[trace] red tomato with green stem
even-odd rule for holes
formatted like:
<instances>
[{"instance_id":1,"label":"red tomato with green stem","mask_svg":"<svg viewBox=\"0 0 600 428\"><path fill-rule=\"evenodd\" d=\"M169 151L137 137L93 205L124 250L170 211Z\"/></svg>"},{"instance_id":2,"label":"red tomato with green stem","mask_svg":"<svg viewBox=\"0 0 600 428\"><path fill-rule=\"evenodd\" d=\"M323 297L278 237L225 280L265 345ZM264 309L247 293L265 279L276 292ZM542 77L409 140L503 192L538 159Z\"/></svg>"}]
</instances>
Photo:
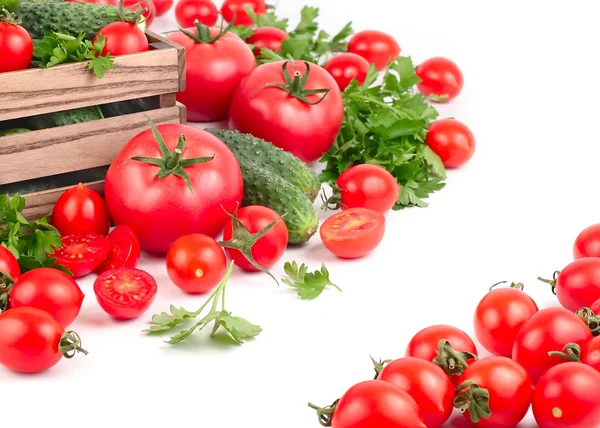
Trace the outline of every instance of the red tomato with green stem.
<instances>
[{"instance_id":1,"label":"red tomato with green stem","mask_svg":"<svg viewBox=\"0 0 600 428\"><path fill-rule=\"evenodd\" d=\"M582 308L590 306L600 298L600 258L591 257L574 260L561 271L556 271L553 276L552 280L538 278L542 281L548 283L552 286L552 290L557 297L562 306L571 311L575 312Z\"/></svg>"},{"instance_id":2,"label":"red tomato with green stem","mask_svg":"<svg viewBox=\"0 0 600 428\"><path fill-rule=\"evenodd\" d=\"M106 237L96 234L74 234L61 237L62 244L62 248L57 248L52 256L57 259L57 264L65 266L72 274L74 278L79 278L89 274L99 267L106 258L109 252L110 244Z\"/></svg>"},{"instance_id":3,"label":"red tomato with green stem","mask_svg":"<svg viewBox=\"0 0 600 428\"><path fill-rule=\"evenodd\" d=\"M353 79L357 81L360 86L366 81L369 69L369 62L361 56L353 53L340 53L335 56L326 63L325 68L334 78L338 85L341 91L344 91Z\"/></svg>"},{"instance_id":4,"label":"red tomato with green stem","mask_svg":"<svg viewBox=\"0 0 600 428\"><path fill-rule=\"evenodd\" d=\"M119 21L107 25L100 30L94 39L94 44L100 35L105 36L105 45L101 55L107 55L118 56L147 51L149 50L149 44L144 32L133 23Z\"/></svg>"},{"instance_id":5,"label":"red tomato with green stem","mask_svg":"<svg viewBox=\"0 0 600 428\"><path fill-rule=\"evenodd\" d=\"M12 309L22 307L35 307L48 313L64 328L68 327L78 316L84 299L84 295L79 286L72 277L61 271L51 268L38 268L25 273L15 282L10 293L9 307Z\"/></svg>"},{"instance_id":6,"label":"red tomato with green stem","mask_svg":"<svg viewBox=\"0 0 600 428\"><path fill-rule=\"evenodd\" d=\"M146 28L151 25L156 15L156 9L153 0L123 0L124 7L133 11L143 10L142 16L144 16L146 24Z\"/></svg>"},{"instance_id":7,"label":"red tomato with green stem","mask_svg":"<svg viewBox=\"0 0 600 428\"><path fill-rule=\"evenodd\" d=\"M371 380L356 384L347 391L335 405L324 408L309 404L312 409L316 410L321 424L335 428L427 428L420 415L418 404L408 393L392 383L375 380Z\"/></svg>"},{"instance_id":8,"label":"red tomato with green stem","mask_svg":"<svg viewBox=\"0 0 600 428\"><path fill-rule=\"evenodd\" d=\"M59 231L62 236L75 234L90 233L98 234L104 236L108 234L110 223L109 213L104 199L97 193L80 182L78 185L69 189L62 194L57 201L52 211L50 219L50 223Z\"/></svg>"},{"instance_id":9,"label":"red tomato with green stem","mask_svg":"<svg viewBox=\"0 0 600 428\"><path fill-rule=\"evenodd\" d=\"M455 406L463 411L464 416L478 427L485 428L513 428L525 417L531 404L533 392L533 385L532 380L526 370L517 363L509 358L498 356L494 356L475 361L465 369L459 380L455 402ZM484 400L485 394L483 390L487 390L490 400Z\"/></svg>"},{"instance_id":10,"label":"red tomato with green stem","mask_svg":"<svg viewBox=\"0 0 600 428\"><path fill-rule=\"evenodd\" d=\"M209 122L222 120L226 118L236 88L242 79L256 68L256 61L254 55L246 43L236 35L229 32L230 27L223 29L208 28L197 22L196 28L189 28L181 32L176 32L168 34L169 39L185 48L186 60L186 89L177 94L177 100L187 107L188 120L192 122Z\"/></svg>"},{"instance_id":11,"label":"red tomato with green stem","mask_svg":"<svg viewBox=\"0 0 600 428\"><path fill-rule=\"evenodd\" d=\"M439 156L446 168L457 168L463 165L472 158L475 151L475 137L468 127L463 123L455 119L441 119L432 123L428 129L425 142L431 149L435 153Z\"/></svg>"},{"instance_id":12,"label":"red tomato with green stem","mask_svg":"<svg viewBox=\"0 0 600 428\"><path fill-rule=\"evenodd\" d=\"M141 248L147 251L165 254L176 240L184 235L199 233L216 236L221 232L228 219L227 210L231 213L243 198L243 184L241 171L234 155L219 139L205 131L191 126L170 124L156 126L152 123L150 129L137 135L119 152L107 173L105 185L105 196L112 218L117 225L124 224L131 227L139 239Z\"/></svg>"},{"instance_id":13,"label":"red tomato with green stem","mask_svg":"<svg viewBox=\"0 0 600 428\"><path fill-rule=\"evenodd\" d=\"M261 53L261 49L265 48L275 52L281 51L282 44L285 40L289 39L289 35L284 31L278 28L270 27L261 27L256 29L252 35L245 42L254 46L255 46L254 55L258 57Z\"/></svg>"},{"instance_id":14,"label":"red tomato with green stem","mask_svg":"<svg viewBox=\"0 0 600 428\"><path fill-rule=\"evenodd\" d=\"M358 55L366 59L369 63L374 64L378 71L386 68L388 64L396 59L400 55L401 49L396 40L390 35L380 31L370 30L357 32L349 41L348 47L348 51Z\"/></svg>"},{"instance_id":15,"label":"red tomato with green stem","mask_svg":"<svg viewBox=\"0 0 600 428\"><path fill-rule=\"evenodd\" d=\"M166 264L169 277L174 284L185 292L193 294L207 292L217 286L224 276L227 269L227 262L225 254L218 243L211 237L200 234L191 234L180 238L171 246L166 257Z\"/></svg>"},{"instance_id":16,"label":"red tomato with green stem","mask_svg":"<svg viewBox=\"0 0 600 428\"><path fill-rule=\"evenodd\" d=\"M331 148L341 128L344 115L344 109L341 93L333 77L324 69L315 64L296 60L274 62L261 65L246 77L237 88L232 100L229 113L229 128L261 138L293 154L305 162L314 162Z\"/></svg>"},{"instance_id":17,"label":"red tomato with green stem","mask_svg":"<svg viewBox=\"0 0 600 428\"><path fill-rule=\"evenodd\" d=\"M29 68L33 55L33 42L28 32L21 26L9 20L0 22L0 73L22 70Z\"/></svg>"},{"instance_id":18,"label":"red tomato with green stem","mask_svg":"<svg viewBox=\"0 0 600 428\"><path fill-rule=\"evenodd\" d=\"M331 252L338 257L348 259L358 258L365 256L375 249L381 242L385 233L385 218L381 213L363 208L352 208L335 214L327 219L322 225L320 229L320 236L325 247Z\"/></svg>"},{"instance_id":19,"label":"red tomato with green stem","mask_svg":"<svg viewBox=\"0 0 600 428\"><path fill-rule=\"evenodd\" d=\"M458 66L449 59L441 57L436 57L425 61L416 67L416 74L422 80L417 85L418 89L423 95L428 96L433 95L437 97L441 97L441 101L450 101L458 96L462 89L464 84L463 74Z\"/></svg>"},{"instance_id":20,"label":"red tomato with green stem","mask_svg":"<svg viewBox=\"0 0 600 428\"><path fill-rule=\"evenodd\" d=\"M440 428L449 418L454 408L453 402L454 398L454 387L447 375L442 369L433 363L415 357L406 357L392 361L386 365L378 376L378 380L389 382L408 392L418 405L423 421L428 428Z\"/></svg>"},{"instance_id":21,"label":"red tomato with green stem","mask_svg":"<svg viewBox=\"0 0 600 428\"><path fill-rule=\"evenodd\" d=\"M225 21L239 25L250 26L254 25L254 22L248 14L246 9L249 7L257 16L265 14L267 10L267 6L265 0L225 0L221 8L221 12Z\"/></svg>"},{"instance_id":22,"label":"red tomato with green stem","mask_svg":"<svg viewBox=\"0 0 600 428\"><path fill-rule=\"evenodd\" d=\"M4 283L2 273L8 274L12 280L17 280L19 277L21 272L20 267L18 261L12 253L4 246L0 245L0 289ZM5 282L8 278L4 278Z\"/></svg>"},{"instance_id":23,"label":"red tomato with green stem","mask_svg":"<svg viewBox=\"0 0 600 428\"><path fill-rule=\"evenodd\" d=\"M216 24L218 17L218 11L216 5L210 0L180 0L177 4L175 10L175 17L180 27L185 28L194 27L196 20L202 24L211 27Z\"/></svg>"},{"instance_id":24,"label":"red tomato with green stem","mask_svg":"<svg viewBox=\"0 0 600 428\"><path fill-rule=\"evenodd\" d=\"M482 298L476 309L474 319L474 328L477 339L491 353L511 358L515 340L522 326L538 311L538 307L532 298L523 291L523 283L512 283L509 288L493 288L502 283L498 283L490 288L490 292Z\"/></svg>"},{"instance_id":25,"label":"red tomato with green stem","mask_svg":"<svg viewBox=\"0 0 600 428\"><path fill-rule=\"evenodd\" d=\"M81 346L80 338L76 333L71 331L65 332L58 322L48 313L40 309L29 307L20 307L3 312L0 316L0 329L3 333L0 337L0 364L11 370L22 373L40 373L56 365L64 357L71 358L78 352L88 354Z\"/></svg>"},{"instance_id":26,"label":"red tomato with green stem","mask_svg":"<svg viewBox=\"0 0 600 428\"><path fill-rule=\"evenodd\" d=\"M121 267L103 272L97 278L94 283L94 290L98 303L105 312L114 318L120 320L127 320L137 318L149 308L154 300L157 292L157 284L155 280L151 275L144 271L139 269L125 267Z\"/></svg>"},{"instance_id":27,"label":"red tomato with green stem","mask_svg":"<svg viewBox=\"0 0 600 428\"><path fill-rule=\"evenodd\" d=\"M155 7L156 12L156 16L161 16L165 14L170 10L173 5L174 1L172 0L153 0L153 3Z\"/></svg>"},{"instance_id":28,"label":"red tomato with green stem","mask_svg":"<svg viewBox=\"0 0 600 428\"><path fill-rule=\"evenodd\" d=\"M576 238L573 249L573 255L574 259L579 259L587 257L600 257L600 223L588 227L581 232Z\"/></svg>"},{"instance_id":29,"label":"red tomato with green stem","mask_svg":"<svg viewBox=\"0 0 600 428\"><path fill-rule=\"evenodd\" d=\"M567 362L551 368L542 376L536 386L533 396L532 408L534 416L539 428L588 428L600 426L600 373L585 364Z\"/></svg>"},{"instance_id":30,"label":"red tomato with green stem","mask_svg":"<svg viewBox=\"0 0 600 428\"><path fill-rule=\"evenodd\" d=\"M107 237L110 244L109 252L103 263L96 270L98 274L108 270L122 267L133 268L137 267L141 254L141 250L139 240L132 228L126 225L118 225L111 231Z\"/></svg>"}]
</instances>

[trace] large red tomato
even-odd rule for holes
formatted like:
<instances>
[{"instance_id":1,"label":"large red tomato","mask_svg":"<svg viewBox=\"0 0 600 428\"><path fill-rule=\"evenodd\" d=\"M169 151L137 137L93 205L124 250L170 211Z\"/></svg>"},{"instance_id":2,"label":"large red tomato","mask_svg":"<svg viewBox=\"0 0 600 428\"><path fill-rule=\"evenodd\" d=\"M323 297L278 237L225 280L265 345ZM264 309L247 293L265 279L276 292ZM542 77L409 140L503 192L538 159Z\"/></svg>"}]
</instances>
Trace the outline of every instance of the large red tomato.
<instances>
[{"instance_id":1,"label":"large red tomato","mask_svg":"<svg viewBox=\"0 0 600 428\"><path fill-rule=\"evenodd\" d=\"M52 211L50 222L59 231L62 236L76 234L82 234L92 233L104 236L108 234L110 223L108 210L105 202L100 195L80 182L78 185L69 189L62 194L57 201Z\"/></svg>"},{"instance_id":2,"label":"large red tomato","mask_svg":"<svg viewBox=\"0 0 600 428\"><path fill-rule=\"evenodd\" d=\"M112 217L116 224L125 224L130 226L139 238L142 249L153 252L166 253L175 240L182 236L194 233L203 233L214 237L220 233L229 217L225 211L232 212L243 198L243 182L239 165L234 155L219 139L203 130L191 126L168 124L155 127L156 138L151 130L144 131L132 139L118 154L108 171L105 186L105 197Z\"/></svg>"},{"instance_id":3,"label":"large red tomato","mask_svg":"<svg viewBox=\"0 0 600 428\"><path fill-rule=\"evenodd\" d=\"M188 120L192 122L208 122L222 120L226 118L234 91L242 79L256 68L256 61L253 53L246 43L236 35L224 30L213 28L209 29L197 23L197 28L189 28L185 30L193 34L193 38L182 32L169 33L167 37L174 42L184 47L186 55L186 89L177 94L177 100L186 106ZM211 34L205 36L202 28Z\"/></svg>"},{"instance_id":4,"label":"large red tomato","mask_svg":"<svg viewBox=\"0 0 600 428\"><path fill-rule=\"evenodd\" d=\"M268 63L260 66L242 81L235 92L230 108L229 117L230 127L263 139L295 155L305 162L312 162L320 158L333 144L341 128L344 115L343 101L339 88L333 77L324 69L317 65L297 60ZM313 92L320 89L319 93Z\"/></svg>"},{"instance_id":5,"label":"large red tomato","mask_svg":"<svg viewBox=\"0 0 600 428\"><path fill-rule=\"evenodd\" d=\"M562 306L574 312L580 309L591 305L600 298L600 258L592 257L587 257L576 260L567 265L552 281L544 280L553 286L558 299Z\"/></svg>"}]
</instances>

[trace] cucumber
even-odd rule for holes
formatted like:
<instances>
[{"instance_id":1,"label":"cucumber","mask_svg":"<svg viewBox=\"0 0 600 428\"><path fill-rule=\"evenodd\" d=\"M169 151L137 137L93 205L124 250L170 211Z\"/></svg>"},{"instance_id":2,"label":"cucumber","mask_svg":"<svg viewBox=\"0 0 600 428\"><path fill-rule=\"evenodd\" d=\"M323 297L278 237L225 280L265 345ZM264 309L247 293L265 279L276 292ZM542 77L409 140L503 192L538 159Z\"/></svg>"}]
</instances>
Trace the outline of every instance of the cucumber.
<instances>
[{"instance_id":1,"label":"cucumber","mask_svg":"<svg viewBox=\"0 0 600 428\"><path fill-rule=\"evenodd\" d=\"M23 124L28 128L33 130L37 130L87 122L104 118L103 114L98 106L90 106L92 107L87 107L64 111L29 117L22 120Z\"/></svg>"},{"instance_id":2,"label":"cucumber","mask_svg":"<svg viewBox=\"0 0 600 428\"><path fill-rule=\"evenodd\" d=\"M0 130L0 137L6 136L23 133L27 132L31 132L30 131L29 129L19 128L12 128L14 129Z\"/></svg>"},{"instance_id":3,"label":"cucumber","mask_svg":"<svg viewBox=\"0 0 600 428\"><path fill-rule=\"evenodd\" d=\"M239 161L250 161L255 163L263 168L280 176L292 184L300 190L313 202L316 198L320 190L320 182L315 171L306 164L292 154L285 151L264 140L255 137L249 134L243 134L237 131L233 131L216 129L205 129L209 132L214 135L222 141L232 150Z\"/></svg>"},{"instance_id":4,"label":"cucumber","mask_svg":"<svg viewBox=\"0 0 600 428\"><path fill-rule=\"evenodd\" d=\"M134 99L136 100L131 100L107 104L100 106L101 111L105 117L113 117L142 112L150 110L146 104L143 99Z\"/></svg>"},{"instance_id":5,"label":"cucumber","mask_svg":"<svg viewBox=\"0 0 600 428\"><path fill-rule=\"evenodd\" d=\"M319 220L317 212L309 198L296 187L275 173L248 161L241 161L240 166L242 171L244 186L243 206L258 205L269 207L281 215L288 229L289 243L294 244L306 243L317 232Z\"/></svg>"}]
</instances>

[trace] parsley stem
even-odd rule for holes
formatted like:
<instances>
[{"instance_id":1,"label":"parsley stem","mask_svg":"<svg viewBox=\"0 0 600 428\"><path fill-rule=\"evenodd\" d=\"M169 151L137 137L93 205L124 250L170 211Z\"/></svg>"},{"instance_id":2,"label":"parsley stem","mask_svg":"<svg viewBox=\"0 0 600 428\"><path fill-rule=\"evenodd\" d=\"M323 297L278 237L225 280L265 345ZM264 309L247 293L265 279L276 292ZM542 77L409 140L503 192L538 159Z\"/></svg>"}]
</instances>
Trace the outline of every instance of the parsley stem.
<instances>
[{"instance_id":1,"label":"parsley stem","mask_svg":"<svg viewBox=\"0 0 600 428\"><path fill-rule=\"evenodd\" d=\"M390 110L397 114L400 117L410 119L410 116L387 103L368 97L368 96L352 94L349 97L362 100L371 103L378 105L382 107Z\"/></svg>"}]
</instances>

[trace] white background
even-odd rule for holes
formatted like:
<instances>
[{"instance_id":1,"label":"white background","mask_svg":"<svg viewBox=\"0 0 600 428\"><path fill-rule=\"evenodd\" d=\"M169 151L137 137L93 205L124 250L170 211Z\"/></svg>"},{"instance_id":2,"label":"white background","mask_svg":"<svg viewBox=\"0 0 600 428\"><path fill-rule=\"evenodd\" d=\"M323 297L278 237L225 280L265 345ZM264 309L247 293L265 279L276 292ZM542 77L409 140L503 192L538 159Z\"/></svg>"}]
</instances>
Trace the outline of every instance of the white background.
<instances>
[{"instance_id":1,"label":"white background","mask_svg":"<svg viewBox=\"0 0 600 428\"><path fill-rule=\"evenodd\" d=\"M478 138L475 156L465 168L450 172L447 187L430 199L431 207L390 213L385 241L370 257L350 262L338 261L323 248L317 235L305 248L290 250L273 273L280 277L284 261L306 262L315 269L324 261L344 293L329 290L314 302L301 301L283 285L278 289L267 276L234 273L228 289L228 309L264 327L264 333L240 347L217 343L200 334L177 346L166 345L160 338L141 335L151 315L173 303L194 310L205 298L186 296L168 280L163 260L145 258L139 266L153 274L159 283L159 295L150 310L138 320L122 323L113 321L98 307L92 289L93 277L79 282L86 295L81 315L74 325L90 355L63 362L42 375L20 376L0 368L3 415L1 425L25 427L91 426L132 427L153 426L299 428L320 426L306 402L328 405L351 385L372 376L369 357L401 357L409 340L420 328L437 323L450 323L471 333L473 309L490 284L502 280L522 280L541 307L557 304L549 290L534 278L564 267L571 259L572 242L582 228L599 221L597 101L599 97L597 43L600 37L598 2L512 1L503 2L364 0L310 0L310 4L321 7L323 26L333 32L352 19L357 30L374 28L394 34L406 54L418 62L433 56L446 56L457 62L464 72L465 89L455 101L439 108L442 117L455 117L465 122ZM280 14L296 19L304 1L280 0ZM152 29L160 31L175 28L171 14L158 19ZM457 414L450 426L467 426ZM531 416L520 427L535 427Z\"/></svg>"}]
</instances>

